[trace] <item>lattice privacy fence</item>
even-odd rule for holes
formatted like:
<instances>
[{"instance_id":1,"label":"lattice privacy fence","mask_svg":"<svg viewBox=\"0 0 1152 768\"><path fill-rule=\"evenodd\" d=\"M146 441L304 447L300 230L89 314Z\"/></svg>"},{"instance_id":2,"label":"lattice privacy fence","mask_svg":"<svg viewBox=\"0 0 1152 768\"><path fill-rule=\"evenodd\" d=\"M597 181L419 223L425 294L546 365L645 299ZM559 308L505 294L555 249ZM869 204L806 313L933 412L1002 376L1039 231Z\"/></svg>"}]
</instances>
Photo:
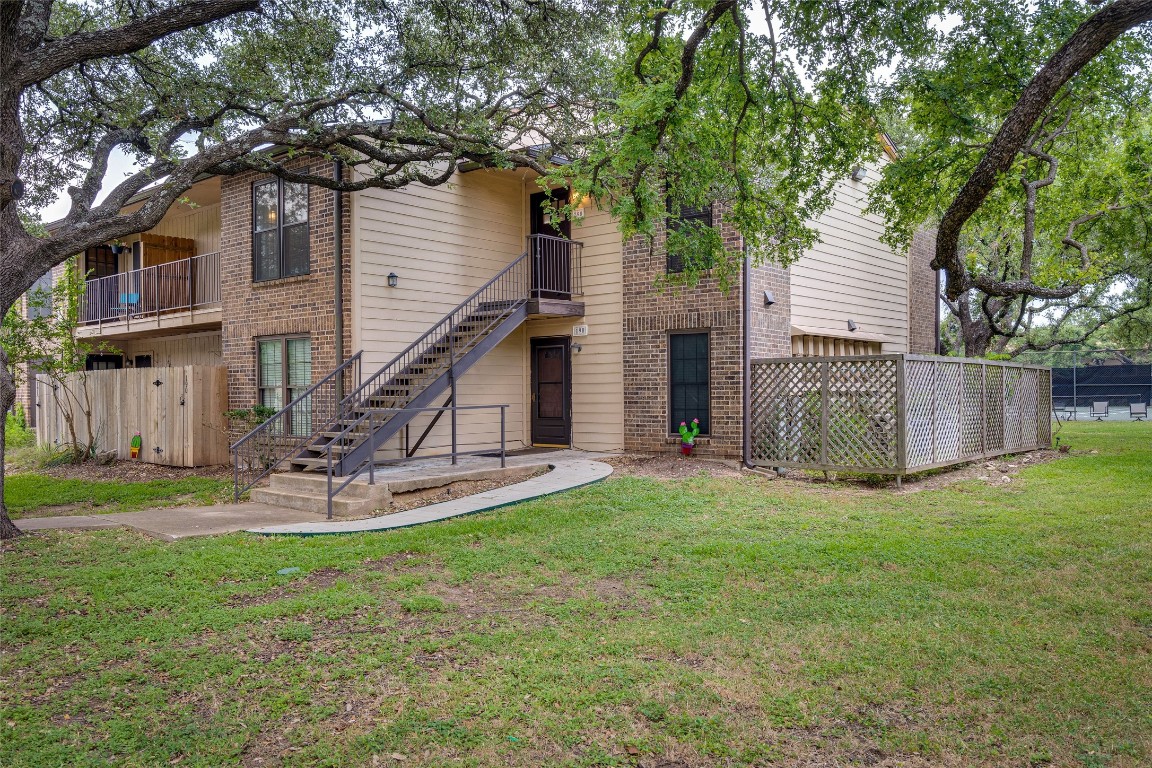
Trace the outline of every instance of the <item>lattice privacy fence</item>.
<instances>
[{"instance_id":1,"label":"lattice privacy fence","mask_svg":"<svg viewBox=\"0 0 1152 768\"><path fill-rule=\"evenodd\" d=\"M1050 368L981 360L899 354L855 357L787 358L752 361L751 371L751 458L754 465L865 472L899 475L980 458L1047 447L1051 440L1051 373Z\"/></svg>"}]
</instances>

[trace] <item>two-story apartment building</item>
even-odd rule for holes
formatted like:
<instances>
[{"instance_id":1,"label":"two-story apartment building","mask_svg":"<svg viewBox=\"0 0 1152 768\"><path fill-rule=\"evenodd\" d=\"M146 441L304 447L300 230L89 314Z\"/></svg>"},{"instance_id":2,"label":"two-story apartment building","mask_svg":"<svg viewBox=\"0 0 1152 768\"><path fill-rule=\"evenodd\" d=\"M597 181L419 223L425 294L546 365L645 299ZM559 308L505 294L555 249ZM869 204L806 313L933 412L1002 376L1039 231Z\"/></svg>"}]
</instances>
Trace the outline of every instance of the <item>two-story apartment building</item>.
<instances>
[{"instance_id":1,"label":"two-story apartment building","mask_svg":"<svg viewBox=\"0 0 1152 768\"><path fill-rule=\"evenodd\" d=\"M226 365L230 406L283 408L357 351L364 396L384 405L442 404L451 389L435 370L418 383L412 371L435 369L434 355L459 344L454 374L458 405L505 404L507 446L560 445L595 451L676 451L678 423L700 419L699 453L736 458L743 452L745 365L750 357L934 351L935 284L927 246L896 254L879 240L884 223L862 213L869 174L840 182L836 206L817 222L822 241L791 268L750 264L725 292L708 274L691 289L667 290L658 279L676 267L663 250L663 237L622 241L616 221L593 201L585 201L571 223L554 224L540 207L544 197L531 171L462 168L447 185L339 194L252 173L203 179L152 231L83 253L81 266L89 275L80 335L114 344L116 352L92 357L90 368ZM448 442L448 421L424 412L385 436L380 456L440 452ZM495 447L500 440L498 412L460 412L457 429L462 449ZM717 207L695 212L701 221L719 228L731 248L740 249L742 240ZM445 335L437 322L483 288L466 318ZM419 359L376 373L435 327ZM334 428L303 415L307 400L293 417L294 431L331 433ZM316 173L339 172L329 164L301 159ZM403 369L403 396L394 396Z\"/></svg>"}]
</instances>

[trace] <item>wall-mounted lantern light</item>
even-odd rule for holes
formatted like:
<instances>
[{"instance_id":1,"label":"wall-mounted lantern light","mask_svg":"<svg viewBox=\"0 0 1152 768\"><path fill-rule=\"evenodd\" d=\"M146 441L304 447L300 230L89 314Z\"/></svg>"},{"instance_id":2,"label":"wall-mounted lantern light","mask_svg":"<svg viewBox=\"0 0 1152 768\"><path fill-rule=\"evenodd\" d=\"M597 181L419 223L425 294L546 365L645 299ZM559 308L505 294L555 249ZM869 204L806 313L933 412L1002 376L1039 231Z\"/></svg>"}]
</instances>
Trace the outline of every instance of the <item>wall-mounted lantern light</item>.
<instances>
[{"instance_id":1,"label":"wall-mounted lantern light","mask_svg":"<svg viewBox=\"0 0 1152 768\"><path fill-rule=\"evenodd\" d=\"M398 276L395 272L390 272L387 277L387 283L388 287L392 288L396 288L398 285Z\"/></svg>"},{"instance_id":2,"label":"wall-mounted lantern light","mask_svg":"<svg viewBox=\"0 0 1152 768\"><path fill-rule=\"evenodd\" d=\"M867 174L867 169L860 166L858 166L853 169L851 176L851 180L859 182L862 181L866 178Z\"/></svg>"},{"instance_id":3,"label":"wall-mounted lantern light","mask_svg":"<svg viewBox=\"0 0 1152 768\"><path fill-rule=\"evenodd\" d=\"M767 308L771 306L776 302L772 291L768 290L764 290L764 304Z\"/></svg>"},{"instance_id":4,"label":"wall-mounted lantern light","mask_svg":"<svg viewBox=\"0 0 1152 768\"><path fill-rule=\"evenodd\" d=\"M572 343L570 348L573 353L579 353L582 349L582 345L577 342Z\"/></svg>"},{"instance_id":5,"label":"wall-mounted lantern light","mask_svg":"<svg viewBox=\"0 0 1152 768\"><path fill-rule=\"evenodd\" d=\"M858 326L853 320L849 319L847 323L848 330L851 332L855 332L858 328Z\"/></svg>"}]
</instances>

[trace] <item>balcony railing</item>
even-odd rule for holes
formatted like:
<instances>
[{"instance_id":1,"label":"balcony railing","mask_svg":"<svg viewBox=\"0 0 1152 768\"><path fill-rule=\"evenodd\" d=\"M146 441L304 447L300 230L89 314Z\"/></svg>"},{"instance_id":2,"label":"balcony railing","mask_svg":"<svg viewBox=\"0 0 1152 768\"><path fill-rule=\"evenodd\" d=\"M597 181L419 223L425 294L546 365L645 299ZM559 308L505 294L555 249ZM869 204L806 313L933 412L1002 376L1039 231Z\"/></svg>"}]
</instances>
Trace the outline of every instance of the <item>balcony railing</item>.
<instances>
[{"instance_id":1,"label":"balcony railing","mask_svg":"<svg viewBox=\"0 0 1152 768\"><path fill-rule=\"evenodd\" d=\"M529 235L528 240L528 252L531 257L531 298L569 300L574 296L583 295L581 275L582 269L582 242L546 235Z\"/></svg>"},{"instance_id":2,"label":"balcony railing","mask_svg":"<svg viewBox=\"0 0 1152 768\"><path fill-rule=\"evenodd\" d=\"M220 300L220 253L210 253L105 277L89 280L86 284L80 315L82 322L89 324L136 322L158 318L165 314L193 310L211 305L218 305Z\"/></svg>"}]
</instances>

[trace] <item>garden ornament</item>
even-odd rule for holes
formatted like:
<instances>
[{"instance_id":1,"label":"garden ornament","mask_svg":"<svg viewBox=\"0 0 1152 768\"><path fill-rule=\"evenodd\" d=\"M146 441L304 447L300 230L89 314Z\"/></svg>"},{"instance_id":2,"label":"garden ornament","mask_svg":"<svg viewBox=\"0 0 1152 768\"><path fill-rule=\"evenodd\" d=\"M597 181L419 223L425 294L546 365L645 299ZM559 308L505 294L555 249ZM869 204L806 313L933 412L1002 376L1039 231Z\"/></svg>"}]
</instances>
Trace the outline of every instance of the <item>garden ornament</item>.
<instances>
[{"instance_id":1,"label":"garden ornament","mask_svg":"<svg viewBox=\"0 0 1152 768\"><path fill-rule=\"evenodd\" d=\"M679 427L679 431L682 441L681 449L683 455L687 456L691 455L695 439L700 433L699 418L694 419L690 429L687 423L682 421Z\"/></svg>"}]
</instances>

